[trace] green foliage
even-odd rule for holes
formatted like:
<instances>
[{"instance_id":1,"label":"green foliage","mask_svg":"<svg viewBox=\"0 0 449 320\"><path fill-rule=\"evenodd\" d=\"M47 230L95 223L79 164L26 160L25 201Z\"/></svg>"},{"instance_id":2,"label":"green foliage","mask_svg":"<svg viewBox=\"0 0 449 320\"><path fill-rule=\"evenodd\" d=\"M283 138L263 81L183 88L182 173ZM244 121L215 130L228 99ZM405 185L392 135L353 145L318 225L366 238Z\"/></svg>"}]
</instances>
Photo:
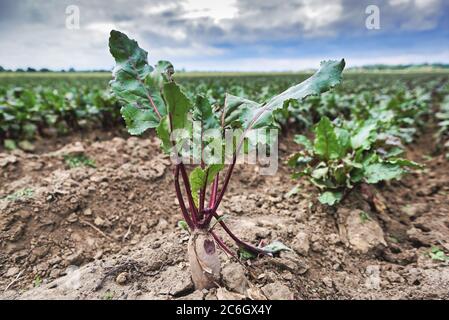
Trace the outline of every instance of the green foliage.
<instances>
[{"instance_id":1,"label":"green foliage","mask_svg":"<svg viewBox=\"0 0 449 320\"><path fill-rule=\"evenodd\" d=\"M339 61L326 61L322 62L319 70L312 76L301 83L291 87L280 94L273 97L264 103L259 103L242 98L227 94L226 98L225 123L233 127L238 127L245 130L253 128L260 128L272 126L276 123L276 114L287 108L290 102L295 101L299 102L311 95L317 95L329 90L341 82L341 74L345 65L345 60Z\"/></svg>"},{"instance_id":2,"label":"green foliage","mask_svg":"<svg viewBox=\"0 0 449 320\"><path fill-rule=\"evenodd\" d=\"M217 129L222 137L226 127L238 127L248 131L252 129L269 127L275 125L276 120L275 114L281 110L287 108L290 101L300 101L311 95L317 95L328 90L340 83L342 71L345 65L344 60L323 62L319 70L309 78L301 83L293 86L283 92L268 99L262 104L226 93L224 108L215 108L208 98L198 93L192 100L173 79L173 66L168 62L159 62L155 68L149 66L147 59L147 52L140 48L137 43L118 31L112 31L109 40L110 51L116 61L116 66L114 70L114 78L111 82L111 88L121 103L125 104L121 111L130 133L139 134L150 128L155 128L158 136L162 142L162 149L167 153L171 153L179 157L183 156L182 140L186 137L177 135L174 139L172 134L182 129L185 136L193 133L194 121L198 121L200 125L199 132L196 132L196 138L201 142L200 159L194 159L210 165L206 168L197 167L191 173L189 179L193 200L198 205L200 191L210 184L219 171L223 169L222 161L217 164L208 163L203 156L204 151L210 141L203 137L207 129ZM242 136L236 146L244 146L246 153L252 147L252 143L245 143ZM224 124L219 123L224 111Z\"/></svg>"},{"instance_id":3,"label":"green foliage","mask_svg":"<svg viewBox=\"0 0 449 320\"><path fill-rule=\"evenodd\" d=\"M364 223L372 219L371 218L369 215L367 215L369 214L363 211L361 211L360 214L360 219L362 223Z\"/></svg>"},{"instance_id":4,"label":"green foliage","mask_svg":"<svg viewBox=\"0 0 449 320\"><path fill-rule=\"evenodd\" d=\"M396 146L383 136L379 134L380 129L376 121L361 121L357 123L342 123L338 126L330 121L327 117L323 117L314 129L315 137L313 142L302 136L296 136L295 141L303 146L302 150L291 157L288 164L295 169L294 177L306 177L321 190L319 201L324 204L331 205L337 204L342 198L344 193L351 189L356 185L363 182L371 184L394 179L398 179L407 172L407 168L420 168L419 164L396 156L398 152L391 152Z\"/></svg>"},{"instance_id":5,"label":"green foliage","mask_svg":"<svg viewBox=\"0 0 449 320\"><path fill-rule=\"evenodd\" d=\"M344 89L336 90L322 94L320 97L310 97L300 104L291 103L288 108L287 118L296 120L301 127L307 128L311 126L324 116L357 122L369 119L373 120L385 134L399 138L404 143L411 143L424 125L424 116L429 114L431 98L430 93L438 84L436 79L419 79L415 74L415 79L401 79L406 76L389 77L361 74L346 82ZM362 131L360 137L364 135Z\"/></svg>"},{"instance_id":6,"label":"green foliage","mask_svg":"<svg viewBox=\"0 0 449 320\"><path fill-rule=\"evenodd\" d=\"M181 90L179 86L173 82L163 84L163 92L167 106L165 107L170 116L166 115L162 120L160 124L157 128L157 133L162 142L162 147L165 152L169 154L172 149L173 143L177 143L182 136L176 141L174 142L170 139L170 134L176 130L185 130L189 135L192 131L192 127L191 118L189 118L189 112L192 108L191 102L189 100Z\"/></svg>"},{"instance_id":7,"label":"green foliage","mask_svg":"<svg viewBox=\"0 0 449 320\"><path fill-rule=\"evenodd\" d=\"M179 221L178 222L178 226L179 228L188 232L189 232L189 228L188 225L185 220L181 220Z\"/></svg>"},{"instance_id":8,"label":"green foliage","mask_svg":"<svg viewBox=\"0 0 449 320\"><path fill-rule=\"evenodd\" d=\"M326 204L327 205L332 206L340 202L342 198L342 192L336 191L325 191L320 195L318 199L322 204Z\"/></svg>"},{"instance_id":9,"label":"green foliage","mask_svg":"<svg viewBox=\"0 0 449 320\"><path fill-rule=\"evenodd\" d=\"M117 125L120 121L119 107L117 101L106 89L105 83L93 77L85 79L81 78L54 79L50 78L0 78L0 141L7 140L18 142L27 140L31 141L37 136L44 136L60 134L65 134L71 130L85 130L98 127L109 128Z\"/></svg>"},{"instance_id":10,"label":"green foliage","mask_svg":"<svg viewBox=\"0 0 449 320\"><path fill-rule=\"evenodd\" d=\"M240 247L238 251L239 257L239 259L243 260L247 260L254 259L257 257L257 254L248 250L243 247Z\"/></svg>"},{"instance_id":11,"label":"green foliage","mask_svg":"<svg viewBox=\"0 0 449 320\"><path fill-rule=\"evenodd\" d=\"M364 171L365 179L367 183L374 184L379 182L385 180L399 179L405 171L400 165L391 163L373 163L365 166Z\"/></svg>"},{"instance_id":12,"label":"green foliage","mask_svg":"<svg viewBox=\"0 0 449 320\"><path fill-rule=\"evenodd\" d=\"M13 150L17 149L17 145L15 141L11 139L5 139L4 144L5 149L8 150L12 151Z\"/></svg>"},{"instance_id":13,"label":"green foliage","mask_svg":"<svg viewBox=\"0 0 449 320\"><path fill-rule=\"evenodd\" d=\"M155 72L155 68L149 65L147 59L147 52L139 47L136 41L130 39L123 33L113 30L110 35L109 44L110 51L116 62L116 66L114 70L114 79L109 83L115 95L119 100L124 105L121 110L122 115L125 120L129 133L135 135L139 135L150 128L155 128L159 125L161 118L167 114L167 110L163 101L160 83L161 73L165 72L165 68L157 67ZM167 64L158 63L162 65L167 68ZM169 88L166 90L173 90Z\"/></svg>"},{"instance_id":14,"label":"green foliage","mask_svg":"<svg viewBox=\"0 0 449 320\"><path fill-rule=\"evenodd\" d=\"M439 111L436 115L437 119L439 120L438 124L439 128L436 135L437 139L437 143L439 144L439 149L443 150L447 159L449 159L449 95L447 95L441 105Z\"/></svg>"},{"instance_id":15,"label":"green foliage","mask_svg":"<svg viewBox=\"0 0 449 320\"><path fill-rule=\"evenodd\" d=\"M199 193L201 189L212 183L216 175L224 168L224 164L213 164L202 170L202 167L197 167L191 172L189 176L189 180L191 188L192 195L196 205L198 205Z\"/></svg>"},{"instance_id":16,"label":"green foliage","mask_svg":"<svg viewBox=\"0 0 449 320\"><path fill-rule=\"evenodd\" d=\"M444 261L449 261L449 256L445 254L443 250L442 250L438 247L435 246L431 248L429 252L429 257L433 260L437 261L441 261L446 262Z\"/></svg>"},{"instance_id":17,"label":"green foliage","mask_svg":"<svg viewBox=\"0 0 449 320\"><path fill-rule=\"evenodd\" d=\"M315 129L315 140L313 146L313 150L315 154L321 157L325 160L337 159L343 152L342 147L337 139L337 136L332 125L330 121L327 117L323 117L321 121L318 124Z\"/></svg>"},{"instance_id":18,"label":"green foliage","mask_svg":"<svg viewBox=\"0 0 449 320\"><path fill-rule=\"evenodd\" d=\"M214 111L210 102L207 98L202 95L198 95L196 99L193 111L193 120L201 122L201 127L205 129L218 129L221 127L218 115Z\"/></svg>"},{"instance_id":19,"label":"green foliage","mask_svg":"<svg viewBox=\"0 0 449 320\"><path fill-rule=\"evenodd\" d=\"M279 241L276 240L261 248L262 249L272 254L276 254L282 251L293 251L292 249L286 246L286 245ZM258 255L244 248L240 247L239 250L239 258L243 260L255 259Z\"/></svg>"},{"instance_id":20,"label":"green foliage","mask_svg":"<svg viewBox=\"0 0 449 320\"><path fill-rule=\"evenodd\" d=\"M26 189L21 189L3 198L0 198L0 200L12 201L23 200L27 199L32 197L34 193L34 190L29 188L24 188Z\"/></svg>"},{"instance_id":21,"label":"green foliage","mask_svg":"<svg viewBox=\"0 0 449 320\"><path fill-rule=\"evenodd\" d=\"M43 281L39 275L37 275L33 281L33 287L40 287Z\"/></svg>"},{"instance_id":22,"label":"green foliage","mask_svg":"<svg viewBox=\"0 0 449 320\"><path fill-rule=\"evenodd\" d=\"M263 249L273 254L283 251L294 251L281 242L276 240L267 245L263 247Z\"/></svg>"},{"instance_id":23,"label":"green foliage","mask_svg":"<svg viewBox=\"0 0 449 320\"><path fill-rule=\"evenodd\" d=\"M86 155L83 154L79 155L68 155L64 156L64 159L65 163L69 168L86 167L96 168L96 166L95 161L89 158Z\"/></svg>"},{"instance_id":24,"label":"green foliage","mask_svg":"<svg viewBox=\"0 0 449 320\"><path fill-rule=\"evenodd\" d=\"M202 130L213 128L220 128L221 111L212 108L210 101L202 95L197 95L193 104L179 86L172 81L173 68L170 63L166 62L170 67L170 74L161 81L154 81L154 69L147 63L147 53L139 47L137 43L118 31L112 31L110 39L110 50L116 61L117 65L114 72L114 80L110 82L112 89L121 102L126 104L124 117L129 130L134 134L139 134L149 128L159 127L157 131L164 144L164 150L170 149L168 131L179 129L189 129L193 119L202 122ZM287 106L290 101L299 101L311 95L317 95L328 90L341 82L341 73L345 65L344 60L323 62L319 70L311 77L305 81L289 88L280 94L272 97L262 104L229 94L226 95L225 104L225 124L246 129L266 127L273 125L275 120L273 114ZM170 114L170 119L164 120L169 123L159 124L166 114ZM157 110L162 117L157 119ZM156 106L156 110L152 108L153 102ZM167 74L164 70L161 74ZM158 83L159 87L153 84Z\"/></svg>"},{"instance_id":25,"label":"green foliage","mask_svg":"<svg viewBox=\"0 0 449 320\"><path fill-rule=\"evenodd\" d=\"M192 104L186 96L181 90L180 86L173 82L169 83L165 83L163 87L163 92L167 106L168 113L172 116L170 120L172 126L171 130L181 129L188 128L192 121L188 118L189 112L192 108Z\"/></svg>"},{"instance_id":26,"label":"green foliage","mask_svg":"<svg viewBox=\"0 0 449 320\"><path fill-rule=\"evenodd\" d=\"M111 73L80 73L4 73L0 75L0 145L4 139L32 141L36 136L60 135L75 131L119 127L123 125L123 120L120 110L122 105L108 87ZM276 111L274 117L281 126L290 126L293 120L298 130L308 129L323 117L362 120L373 117L381 120L389 134L399 137L403 143L412 143L425 123L423 117L429 114L430 93L438 89L438 94L443 98L447 91L438 88L446 75L426 73L394 74L346 73L345 78L345 85L317 96L310 96L300 102L293 100L288 102L288 106ZM198 95L202 96L214 106L223 105L226 92L234 96L243 97L251 101L269 101L273 96L306 79L310 74L301 73L261 74L231 73L205 73L199 74L181 73L172 77L185 88L184 92L191 101L195 102ZM151 68L156 87L160 88L167 77L173 73L173 67L168 61L161 61ZM141 112L132 106L127 110L141 113L144 128L147 124L146 112ZM137 132L142 129L137 125Z\"/></svg>"},{"instance_id":27,"label":"green foliage","mask_svg":"<svg viewBox=\"0 0 449 320\"><path fill-rule=\"evenodd\" d=\"M114 294L113 292L108 290L108 291L105 292L103 298L103 300L112 300L114 298Z\"/></svg>"}]
</instances>

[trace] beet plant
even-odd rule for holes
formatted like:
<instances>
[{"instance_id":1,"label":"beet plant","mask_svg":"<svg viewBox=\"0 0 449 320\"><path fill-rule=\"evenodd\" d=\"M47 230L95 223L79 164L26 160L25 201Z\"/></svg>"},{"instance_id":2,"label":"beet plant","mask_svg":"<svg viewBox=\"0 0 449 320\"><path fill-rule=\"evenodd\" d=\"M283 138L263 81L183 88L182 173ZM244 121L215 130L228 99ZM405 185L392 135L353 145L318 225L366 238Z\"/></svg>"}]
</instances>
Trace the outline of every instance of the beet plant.
<instances>
[{"instance_id":1,"label":"beet plant","mask_svg":"<svg viewBox=\"0 0 449 320\"><path fill-rule=\"evenodd\" d=\"M137 43L119 31L112 31L109 40L110 51L116 62L116 66L113 72L114 77L110 84L113 92L122 105L121 112L130 134L139 135L150 129L154 129L161 142L161 150L170 155L173 162L174 187L183 218L190 231L190 239L188 245L188 256L193 280L197 289L208 288L216 285L220 274L220 263L216 248L216 244L231 256L237 258L236 252L227 246L214 230L215 225L221 226L235 243L240 251L257 255L270 255L280 248L273 245L261 248L243 241L231 231L218 211L240 154L247 154L258 145L246 139L256 130L276 127L275 117L288 107L289 103L294 100L301 101L307 96L319 94L340 83L342 70L345 64L344 60L322 62L320 69L311 77L263 103L258 103L244 98L226 94L223 106L212 105L203 95L196 95L194 99L189 99L174 79L174 68L169 61L158 61L154 67L149 65L147 59L147 52L140 48ZM227 130L240 130L241 134L232 142L231 152L225 151L223 142L216 143L217 139L225 136ZM188 140L199 141L199 150L195 153L186 151L185 144ZM189 164L193 162L199 164L193 168Z\"/></svg>"},{"instance_id":2,"label":"beet plant","mask_svg":"<svg viewBox=\"0 0 449 320\"><path fill-rule=\"evenodd\" d=\"M445 157L449 160L449 94L440 105L440 109L436 116L439 121L438 123L439 129L436 134L437 140L438 145L439 145L438 149L442 149L445 153Z\"/></svg>"},{"instance_id":3,"label":"beet plant","mask_svg":"<svg viewBox=\"0 0 449 320\"><path fill-rule=\"evenodd\" d=\"M394 179L400 179L403 174L407 173L409 168L422 168L420 164L400 157L403 152L399 138L381 132L383 127L380 121L372 119L364 121L346 121L339 125L332 122L326 117L322 117L314 129L315 138L311 140L302 135L295 135L295 142L303 146L302 150L292 156L288 163L295 171L293 178L305 177L321 191L318 199L322 204L333 205L338 203L356 186L362 183L373 184Z\"/></svg>"}]
</instances>

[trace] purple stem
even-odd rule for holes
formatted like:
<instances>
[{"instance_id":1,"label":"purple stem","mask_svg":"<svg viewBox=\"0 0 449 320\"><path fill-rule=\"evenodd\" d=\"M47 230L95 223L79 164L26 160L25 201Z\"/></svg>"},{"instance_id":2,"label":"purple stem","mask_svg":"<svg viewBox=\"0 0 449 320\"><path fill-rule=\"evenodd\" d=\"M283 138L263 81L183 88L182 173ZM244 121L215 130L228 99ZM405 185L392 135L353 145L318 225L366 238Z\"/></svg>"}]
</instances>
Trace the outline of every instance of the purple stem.
<instances>
[{"instance_id":1,"label":"purple stem","mask_svg":"<svg viewBox=\"0 0 449 320\"><path fill-rule=\"evenodd\" d=\"M221 220L219 223L229 236L235 241L237 245L243 247L248 250L253 252L258 253L269 256L272 256L272 254L266 251L261 248L256 247L241 240L235 235L232 232L225 223ZM219 215L215 212L211 214L217 219L219 219Z\"/></svg>"},{"instance_id":2,"label":"purple stem","mask_svg":"<svg viewBox=\"0 0 449 320\"><path fill-rule=\"evenodd\" d=\"M220 203L222 200L225 193L231 177L232 175L233 170L235 166L237 158L237 156L238 155L234 154L232 163L231 164L226 174L222 189L217 198L212 209L212 212L216 212Z\"/></svg>"},{"instance_id":3,"label":"purple stem","mask_svg":"<svg viewBox=\"0 0 449 320\"><path fill-rule=\"evenodd\" d=\"M206 174L204 186L202 187L200 191L199 204L200 205L199 209L199 213L200 217L198 218L202 219L204 207L206 191L207 186L208 172L210 170L206 170Z\"/></svg>"},{"instance_id":4,"label":"purple stem","mask_svg":"<svg viewBox=\"0 0 449 320\"><path fill-rule=\"evenodd\" d=\"M209 231L215 240L222 249L228 254L232 257L238 260L236 256L228 247L223 241L216 233L211 230Z\"/></svg>"},{"instance_id":5,"label":"purple stem","mask_svg":"<svg viewBox=\"0 0 449 320\"><path fill-rule=\"evenodd\" d=\"M216 177L215 177L211 191L210 199L209 203L208 208L212 208L214 206L216 199L216 197L218 189L219 177L219 173L217 173Z\"/></svg>"},{"instance_id":6,"label":"purple stem","mask_svg":"<svg viewBox=\"0 0 449 320\"><path fill-rule=\"evenodd\" d=\"M186 192L192 217L192 221L195 226L198 226L198 212L193 200L191 192L190 184L188 178L184 164L181 162L179 166L183 180Z\"/></svg>"},{"instance_id":7,"label":"purple stem","mask_svg":"<svg viewBox=\"0 0 449 320\"><path fill-rule=\"evenodd\" d=\"M179 182L179 165L177 165L175 171L175 187L176 193L181 210L184 218L190 229L192 230L194 229L194 225L190 217L183 198Z\"/></svg>"},{"instance_id":8,"label":"purple stem","mask_svg":"<svg viewBox=\"0 0 449 320\"><path fill-rule=\"evenodd\" d=\"M215 182L214 180L214 184L211 196L209 208L205 210L206 215L202 224L203 226L207 226L210 222L211 221L214 214L217 210L220 203L223 198L225 192L229 183L230 179L232 175L232 172L236 162L237 157L234 154L233 160L226 174L222 189L220 193L217 198L218 184L218 173Z\"/></svg>"}]
</instances>

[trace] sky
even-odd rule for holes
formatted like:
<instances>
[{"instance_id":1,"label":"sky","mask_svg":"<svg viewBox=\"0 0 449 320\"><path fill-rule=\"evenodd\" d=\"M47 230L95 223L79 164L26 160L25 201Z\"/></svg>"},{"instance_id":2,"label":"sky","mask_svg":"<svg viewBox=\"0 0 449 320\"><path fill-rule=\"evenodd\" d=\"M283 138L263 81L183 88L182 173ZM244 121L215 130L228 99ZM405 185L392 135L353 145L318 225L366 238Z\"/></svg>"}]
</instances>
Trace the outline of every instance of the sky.
<instances>
[{"instance_id":1,"label":"sky","mask_svg":"<svg viewBox=\"0 0 449 320\"><path fill-rule=\"evenodd\" d=\"M149 52L148 61L153 64L162 59L171 61L177 69L208 71L292 71L316 68L321 60L345 58L349 67L376 64L449 63L449 20L445 16L449 11L449 0L285 0L126 0L0 0L0 66L13 69L26 67L58 69L74 68L78 70L101 69L111 69L114 63L108 51L108 38L110 30L115 29L124 32L138 41L140 46ZM367 19L374 26L379 28L367 28ZM76 17L79 11L79 25Z\"/></svg>"}]
</instances>

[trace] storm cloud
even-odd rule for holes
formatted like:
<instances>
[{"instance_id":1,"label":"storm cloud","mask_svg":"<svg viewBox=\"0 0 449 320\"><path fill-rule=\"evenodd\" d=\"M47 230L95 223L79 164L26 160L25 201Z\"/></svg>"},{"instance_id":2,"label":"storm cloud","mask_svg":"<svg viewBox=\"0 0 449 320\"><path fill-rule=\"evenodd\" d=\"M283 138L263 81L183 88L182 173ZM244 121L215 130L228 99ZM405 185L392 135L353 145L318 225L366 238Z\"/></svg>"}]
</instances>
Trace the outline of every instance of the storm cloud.
<instances>
[{"instance_id":1,"label":"storm cloud","mask_svg":"<svg viewBox=\"0 0 449 320\"><path fill-rule=\"evenodd\" d=\"M393 63L449 62L449 22L442 16L449 8L447 1L437 0L331 1L317 0L276 1L254 0L227 0L213 1L191 0L113 0L107 1L89 0L18 0L1 0L0 5L0 65L8 68L29 67L59 69L73 67L79 69L110 69L113 63L108 52L107 42L110 29L120 30L139 41L140 45L149 51L149 59L153 62L159 59L170 59L177 67L192 70L293 70L314 67L322 59L345 57L350 65L357 65L377 63ZM365 25L366 15L365 8L371 4L377 5L380 10L380 30L368 30ZM80 11L80 29L66 28L66 7L76 5Z\"/></svg>"}]
</instances>

